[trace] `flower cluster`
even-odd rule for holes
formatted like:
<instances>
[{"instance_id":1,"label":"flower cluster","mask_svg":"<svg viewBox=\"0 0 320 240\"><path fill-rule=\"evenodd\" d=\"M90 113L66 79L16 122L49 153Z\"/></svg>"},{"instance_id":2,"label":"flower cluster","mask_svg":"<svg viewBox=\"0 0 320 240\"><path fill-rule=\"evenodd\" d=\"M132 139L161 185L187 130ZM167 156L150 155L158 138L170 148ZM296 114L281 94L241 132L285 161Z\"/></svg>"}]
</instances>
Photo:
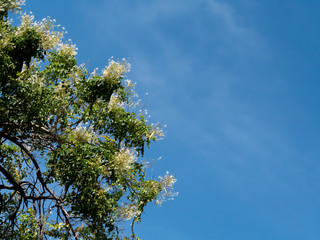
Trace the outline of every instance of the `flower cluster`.
<instances>
[{"instance_id":1,"label":"flower cluster","mask_svg":"<svg viewBox=\"0 0 320 240\"><path fill-rule=\"evenodd\" d=\"M135 87L136 83L134 83L129 79L128 79L124 81L124 84L125 90L127 94L128 99L127 102L128 107L133 109L141 104L141 99L138 99L139 95L135 92Z\"/></svg>"},{"instance_id":2,"label":"flower cluster","mask_svg":"<svg viewBox=\"0 0 320 240\"><path fill-rule=\"evenodd\" d=\"M121 62L117 62L113 60L109 61L109 62L108 66L104 69L103 74L104 79L109 83L111 84L116 83L125 76L124 75L124 74L130 71L130 67L131 65L124 59L123 58Z\"/></svg>"},{"instance_id":3,"label":"flower cluster","mask_svg":"<svg viewBox=\"0 0 320 240\"><path fill-rule=\"evenodd\" d=\"M115 156L113 160L113 165L114 169L120 172L120 173L124 173L131 169L132 167L132 163L133 163L137 160L137 156L136 152L132 149L121 149Z\"/></svg>"},{"instance_id":4,"label":"flower cluster","mask_svg":"<svg viewBox=\"0 0 320 240\"><path fill-rule=\"evenodd\" d=\"M149 132L146 133L146 137L149 141L154 140L160 140L162 139L160 138L164 136L164 133L162 129L160 124L158 123L156 124L151 124L152 127Z\"/></svg>"},{"instance_id":5,"label":"flower cluster","mask_svg":"<svg viewBox=\"0 0 320 240\"><path fill-rule=\"evenodd\" d=\"M137 205L133 204L128 204L126 205L122 204L122 205L118 207L116 214L116 218L121 221L126 220L128 221L129 220L135 217L136 217L141 214L141 213L140 209L139 211Z\"/></svg>"},{"instance_id":6,"label":"flower cluster","mask_svg":"<svg viewBox=\"0 0 320 240\"><path fill-rule=\"evenodd\" d=\"M75 45L69 44L59 44L58 48L59 52L60 55L63 56L75 56L77 53L77 49Z\"/></svg>"},{"instance_id":7,"label":"flower cluster","mask_svg":"<svg viewBox=\"0 0 320 240\"><path fill-rule=\"evenodd\" d=\"M74 140L77 142L83 143L88 142L94 142L97 140L97 136L96 135L93 131L92 127L87 128L80 125L78 125L75 130L74 130L70 133L73 140Z\"/></svg>"},{"instance_id":8,"label":"flower cluster","mask_svg":"<svg viewBox=\"0 0 320 240\"><path fill-rule=\"evenodd\" d=\"M84 66L86 65L82 64L81 65L75 66L73 68L69 75L71 80L73 80L74 85L76 85L80 83L82 79L84 72L85 68Z\"/></svg>"},{"instance_id":9,"label":"flower cluster","mask_svg":"<svg viewBox=\"0 0 320 240\"><path fill-rule=\"evenodd\" d=\"M5 1L0 1L0 12L8 11L12 11L19 10L21 5L24 5L25 1L26 0L9 0Z\"/></svg>"},{"instance_id":10,"label":"flower cluster","mask_svg":"<svg viewBox=\"0 0 320 240\"><path fill-rule=\"evenodd\" d=\"M172 192L173 190L173 186L176 182L177 181L174 177L173 175L169 175L169 172L166 172L166 175L163 177L160 176L159 179L162 191L160 193L157 200L155 202L160 205L165 201L167 200L171 200L176 196L179 194L176 192Z\"/></svg>"},{"instance_id":11,"label":"flower cluster","mask_svg":"<svg viewBox=\"0 0 320 240\"><path fill-rule=\"evenodd\" d=\"M61 100L64 99L64 98L66 94L66 90L61 81L60 83L55 86L55 91L57 99Z\"/></svg>"},{"instance_id":12,"label":"flower cluster","mask_svg":"<svg viewBox=\"0 0 320 240\"><path fill-rule=\"evenodd\" d=\"M27 66L24 62L23 67L18 77L18 80L22 82L24 81L28 81L30 83L34 85L34 89L37 87L44 87L44 83L45 81L43 76L37 72L37 68L39 67L40 63L39 61L35 60L33 60L30 65L31 66Z\"/></svg>"},{"instance_id":13,"label":"flower cluster","mask_svg":"<svg viewBox=\"0 0 320 240\"><path fill-rule=\"evenodd\" d=\"M42 45L43 49L48 50L56 47L62 38L63 37L63 33L58 31L52 31L52 30L54 27L55 20L52 20L48 18L46 20L46 18L41 21L33 24L37 27L40 34Z\"/></svg>"},{"instance_id":14,"label":"flower cluster","mask_svg":"<svg viewBox=\"0 0 320 240\"><path fill-rule=\"evenodd\" d=\"M113 94L110 99L108 105L108 112L114 111L115 109L119 108L123 108L124 104L119 97L115 94Z\"/></svg>"},{"instance_id":15,"label":"flower cluster","mask_svg":"<svg viewBox=\"0 0 320 240\"><path fill-rule=\"evenodd\" d=\"M57 47L63 36L63 32L55 31L53 31L53 30L55 26L55 20L51 20L50 18L45 18L40 21L34 21L34 16L30 14L23 14L21 20L21 25L20 25L15 33L17 35L23 34L26 31L31 29L36 30L40 37L41 41L42 48L45 50L49 50L53 48Z\"/></svg>"},{"instance_id":16,"label":"flower cluster","mask_svg":"<svg viewBox=\"0 0 320 240\"><path fill-rule=\"evenodd\" d=\"M34 21L34 17L33 15L29 15L25 13L21 17L21 25L17 27L16 31L14 33L15 36L18 37L22 36L27 32L33 30L34 30L33 21ZM4 37L4 43L5 45L12 44L6 37L6 34ZM11 46L14 48L17 46L13 45Z\"/></svg>"}]
</instances>

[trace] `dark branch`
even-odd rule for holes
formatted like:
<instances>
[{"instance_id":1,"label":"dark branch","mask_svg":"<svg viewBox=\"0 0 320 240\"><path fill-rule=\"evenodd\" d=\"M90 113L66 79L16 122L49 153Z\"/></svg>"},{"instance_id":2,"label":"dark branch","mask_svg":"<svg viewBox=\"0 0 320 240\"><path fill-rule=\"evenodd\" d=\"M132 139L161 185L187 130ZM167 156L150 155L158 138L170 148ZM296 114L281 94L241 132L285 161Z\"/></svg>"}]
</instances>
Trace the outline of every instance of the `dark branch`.
<instances>
[{"instance_id":1,"label":"dark branch","mask_svg":"<svg viewBox=\"0 0 320 240\"><path fill-rule=\"evenodd\" d=\"M23 188L22 187L18 182L16 182L12 175L3 167L0 164L0 171L13 186L11 187L14 189L20 192L21 196L23 197L27 196L26 195ZM4 186L6 185L1 185Z\"/></svg>"},{"instance_id":2,"label":"dark branch","mask_svg":"<svg viewBox=\"0 0 320 240\"><path fill-rule=\"evenodd\" d=\"M30 159L33 163L36 169L36 173L37 177L44 188L45 189L51 194L52 198L52 200L56 200L56 201L64 216L74 236L74 239L78 239L70 221L70 217L68 213L64 208L61 203L63 202L61 199L56 196L46 184L43 177L41 172L40 167L37 161L34 157L18 139L14 137L8 136L8 135L1 132L0 131L0 136L5 138L6 139L7 139L18 146L22 151L26 153L26 154ZM25 198L26 198L26 196L24 192L22 193L25 195L21 195ZM20 185L18 185L22 190L23 192L23 190ZM11 183L11 184L15 186L15 184Z\"/></svg>"},{"instance_id":3,"label":"dark branch","mask_svg":"<svg viewBox=\"0 0 320 240\"><path fill-rule=\"evenodd\" d=\"M38 201L41 200L56 200L54 197L50 196L26 196L25 199L29 199Z\"/></svg>"},{"instance_id":4,"label":"dark branch","mask_svg":"<svg viewBox=\"0 0 320 240\"><path fill-rule=\"evenodd\" d=\"M3 189L13 190L17 190L14 186L4 185L0 185L0 190Z\"/></svg>"}]
</instances>

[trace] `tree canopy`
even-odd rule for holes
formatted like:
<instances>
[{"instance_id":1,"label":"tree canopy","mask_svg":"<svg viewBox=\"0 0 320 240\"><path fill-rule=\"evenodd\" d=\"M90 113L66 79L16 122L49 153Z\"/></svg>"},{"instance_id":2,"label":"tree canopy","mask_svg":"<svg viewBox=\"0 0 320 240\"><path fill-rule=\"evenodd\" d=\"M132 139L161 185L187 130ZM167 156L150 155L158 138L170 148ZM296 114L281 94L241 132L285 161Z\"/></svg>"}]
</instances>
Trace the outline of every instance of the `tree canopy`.
<instances>
[{"instance_id":1,"label":"tree canopy","mask_svg":"<svg viewBox=\"0 0 320 240\"><path fill-rule=\"evenodd\" d=\"M130 64L124 59L117 61L111 59L101 73L96 70L89 73L83 64L78 64L76 59L77 49L72 43L63 41L63 34L49 17L37 22L33 16L22 12L20 8L24 1L12 0L0 0L0 239L138 239L132 231L131 236L124 236L119 226L121 222L129 221L133 224L140 221L145 207L148 203L153 201L159 204L167 198L173 197L172 189L175 179L168 172L165 176L154 179L146 177L147 165L142 158L146 147L163 135L160 125L149 123L134 90L134 84L124 76L130 69Z\"/></svg>"}]
</instances>

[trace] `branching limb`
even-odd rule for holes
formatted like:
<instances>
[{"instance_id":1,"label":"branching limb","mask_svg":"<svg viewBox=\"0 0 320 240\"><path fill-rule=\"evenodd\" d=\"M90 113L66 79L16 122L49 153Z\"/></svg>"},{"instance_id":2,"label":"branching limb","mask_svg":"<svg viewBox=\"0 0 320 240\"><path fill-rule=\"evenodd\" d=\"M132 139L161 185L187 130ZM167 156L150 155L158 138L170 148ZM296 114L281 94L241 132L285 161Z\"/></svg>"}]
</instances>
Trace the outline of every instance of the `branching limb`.
<instances>
[{"instance_id":1,"label":"branching limb","mask_svg":"<svg viewBox=\"0 0 320 240\"><path fill-rule=\"evenodd\" d=\"M25 197L26 195L24 190L21 185L17 182L16 181L10 173L1 165L0 166L0 171L12 185L12 188L16 190L20 193L22 197ZM3 186L5 186L4 184Z\"/></svg>"}]
</instances>

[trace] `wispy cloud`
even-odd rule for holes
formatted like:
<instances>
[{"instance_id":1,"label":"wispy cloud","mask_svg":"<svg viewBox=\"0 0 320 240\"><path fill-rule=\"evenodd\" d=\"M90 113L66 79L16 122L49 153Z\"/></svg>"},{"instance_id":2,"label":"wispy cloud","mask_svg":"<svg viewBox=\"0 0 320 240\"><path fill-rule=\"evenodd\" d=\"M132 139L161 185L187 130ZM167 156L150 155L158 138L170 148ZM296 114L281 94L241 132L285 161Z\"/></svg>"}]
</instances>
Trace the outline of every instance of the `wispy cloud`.
<instances>
[{"instance_id":1,"label":"wispy cloud","mask_svg":"<svg viewBox=\"0 0 320 240\"><path fill-rule=\"evenodd\" d=\"M131 5L122 9L120 4L110 1L82 5L89 22L93 21L100 35L101 41L105 41L109 50L111 46L121 48L124 54L131 58L133 65L133 69L130 76L141 84L144 89L149 89L151 93L150 103L154 111L155 119L162 119L173 126L176 137L185 142L187 146L199 152L201 156L209 161L214 158L227 158L231 161L249 161L250 155L254 158L266 158L271 150L275 150L277 141L283 141L277 145L286 146L285 141L267 126L263 119L256 116L254 107L245 105L252 104L244 101L236 95L238 83L244 81L253 67L262 62L267 54L266 47L262 37L252 28L232 5L224 2L205 0L198 1L178 0L163 0L161 1L143 1L134 4L127 1L121 3ZM245 108L247 112L241 113L238 108ZM215 154L212 153L215 148Z\"/></svg>"}]
</instances>

